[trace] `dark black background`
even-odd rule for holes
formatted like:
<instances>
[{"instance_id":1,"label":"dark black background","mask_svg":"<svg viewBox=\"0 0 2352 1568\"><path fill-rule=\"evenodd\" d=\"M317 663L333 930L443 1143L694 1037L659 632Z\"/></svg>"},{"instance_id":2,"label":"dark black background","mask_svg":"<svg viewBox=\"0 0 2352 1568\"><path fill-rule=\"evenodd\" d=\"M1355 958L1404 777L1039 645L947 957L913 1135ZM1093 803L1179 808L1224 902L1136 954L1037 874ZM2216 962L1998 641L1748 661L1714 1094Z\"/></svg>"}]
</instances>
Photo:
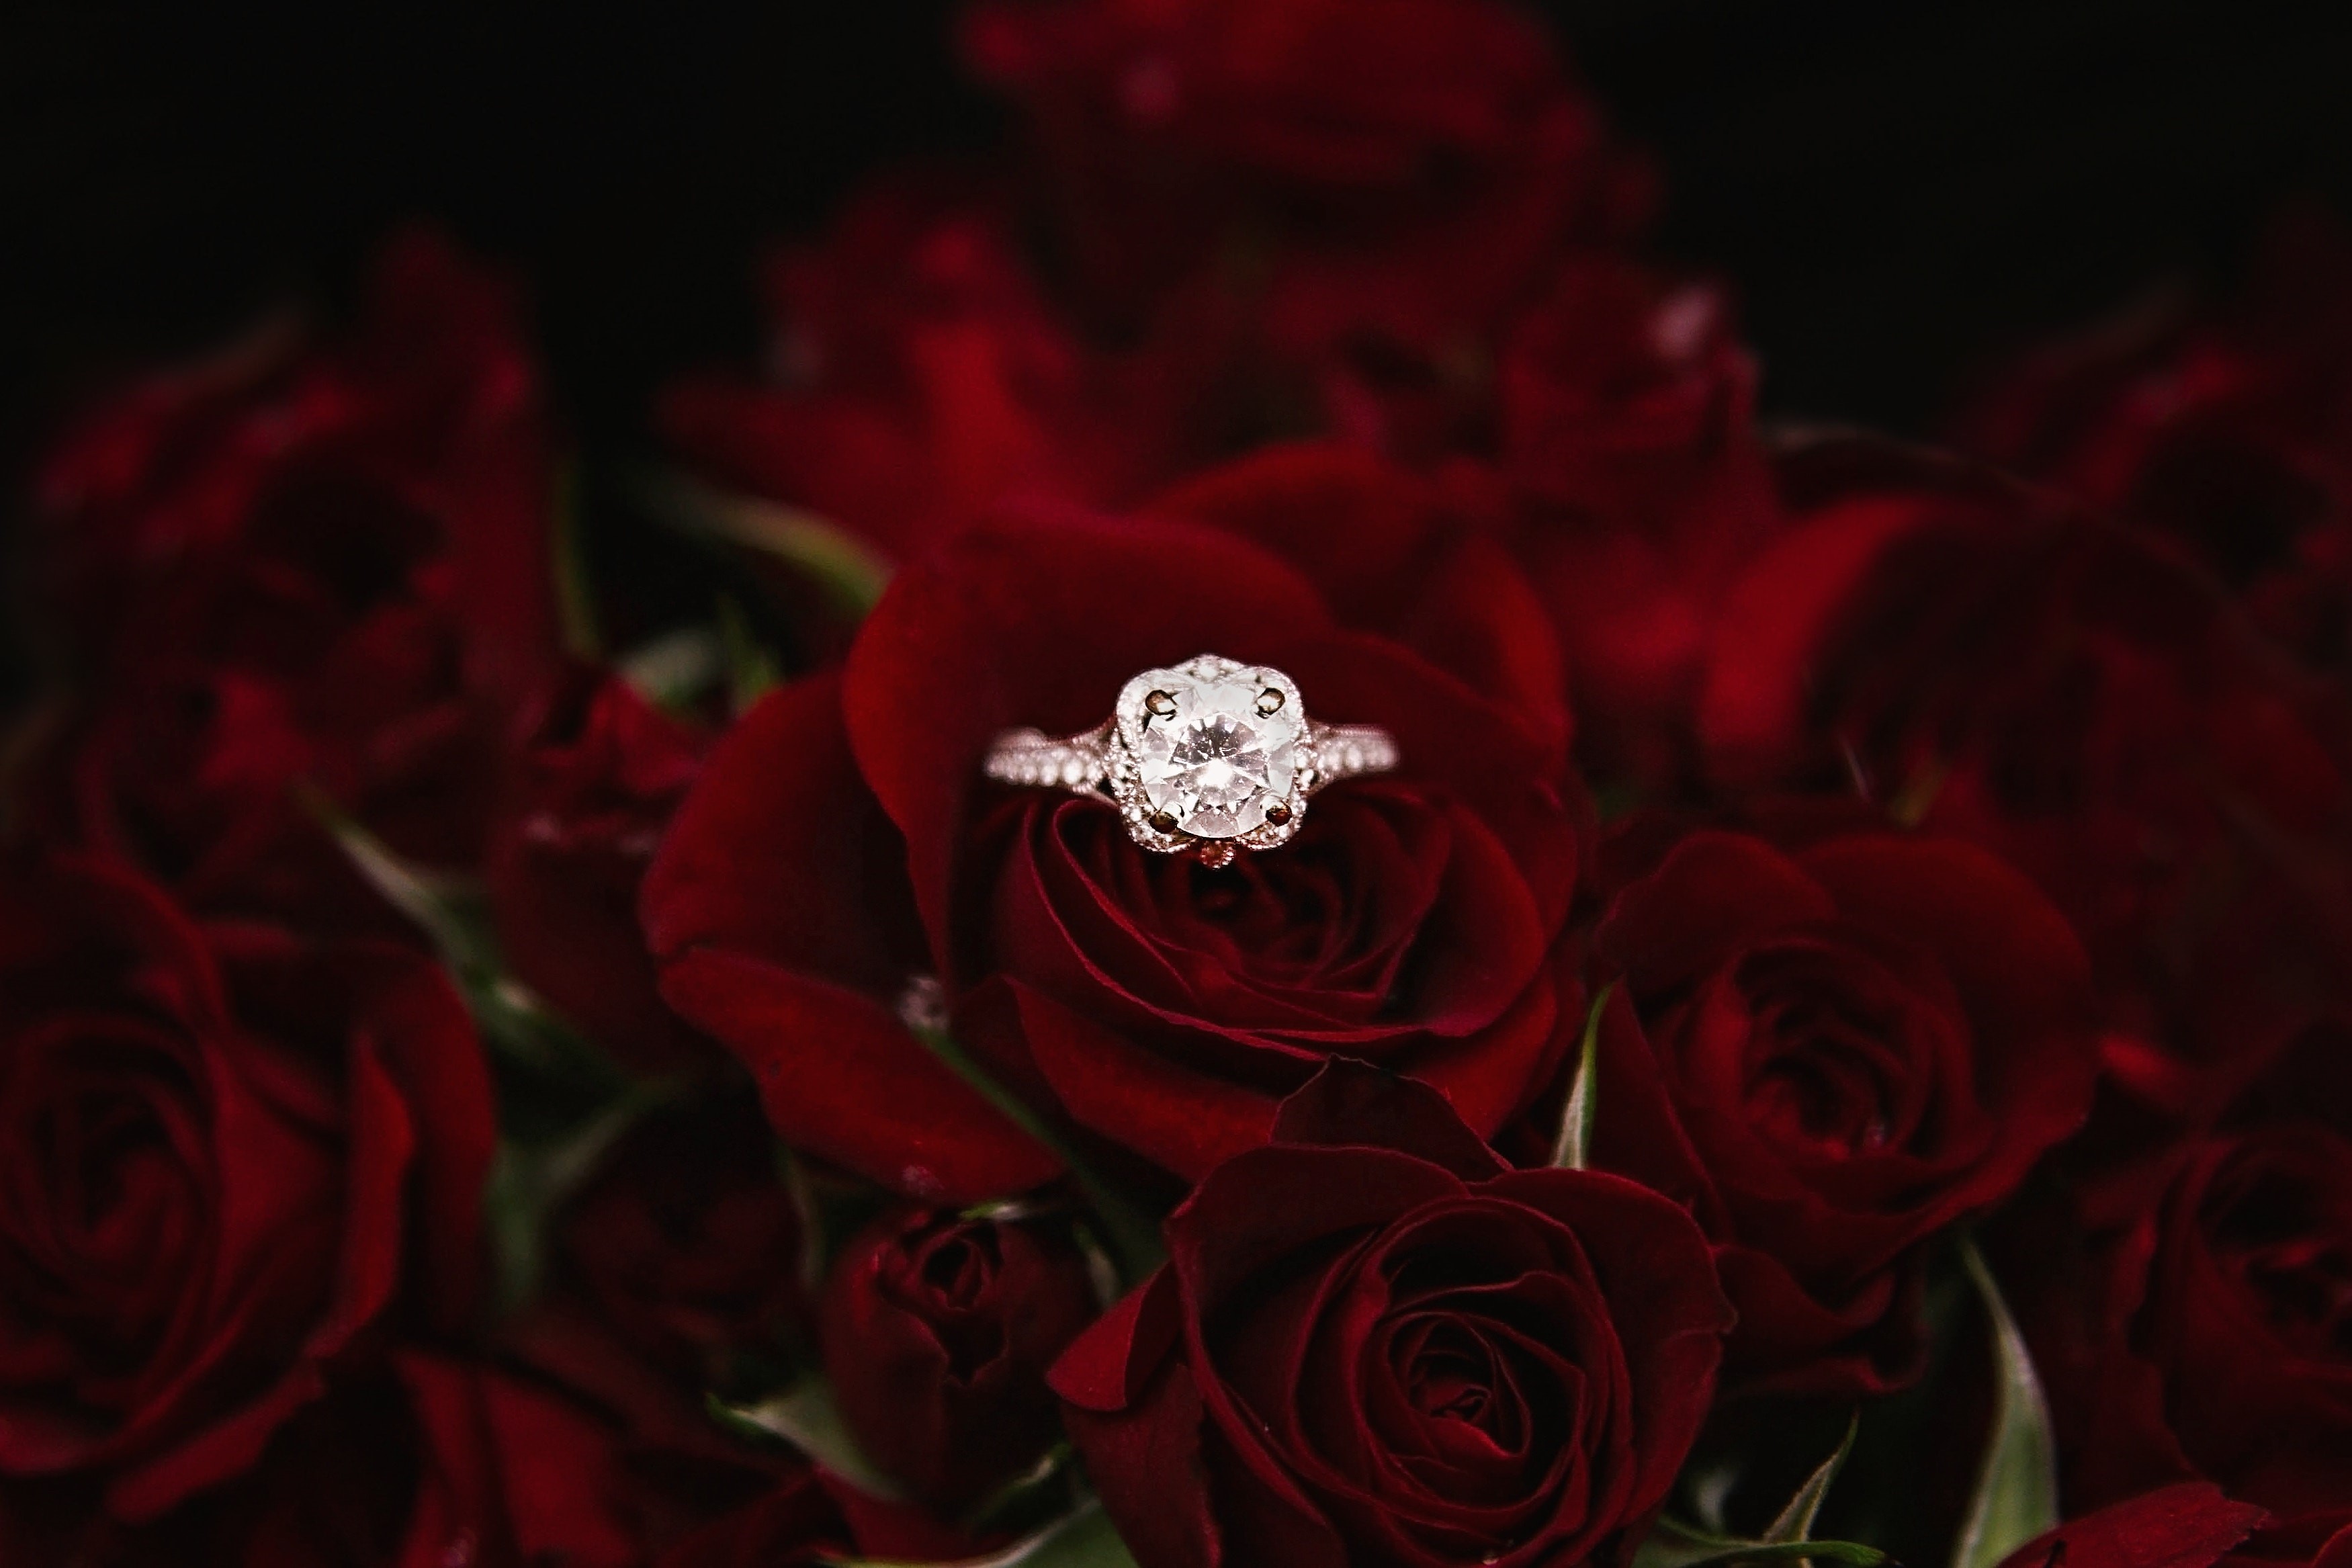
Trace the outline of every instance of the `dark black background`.
<instances>
[{"instance_id":1,"label":"dark black background","mask_svg":"<svg viewBox=\"0 0 2352 1568\"><path fill-rule=\"evenodd\" d=\"M574 431L595 442L635 441L646 391L667 369L745 351L751 331L747 265L761 237L808 229L856 174L891 155L1000 132L996 110L957 80L947 48L945 0L774 0L721 10L312 9L279 13L192 5L155 16L89 5L9 8L0 23L0 468L11 486L62 408L141 358L200 347L288 291L335 299L372 242L400 218L433 216L530 278L559 400ZM1731 275L1766 363L1768 402L1783 412L1924 428L1958 373L2007 342L2110 305L2168 270L2227 275L2279 199L2302 191L2352 211L2352 5L2179 5L2126 0L1946 5L1880 0L1557 0L1549 5L1583 73L1622 126L1659 152L1671 184L1662 249Z\"/></svg>"}]
</instances>

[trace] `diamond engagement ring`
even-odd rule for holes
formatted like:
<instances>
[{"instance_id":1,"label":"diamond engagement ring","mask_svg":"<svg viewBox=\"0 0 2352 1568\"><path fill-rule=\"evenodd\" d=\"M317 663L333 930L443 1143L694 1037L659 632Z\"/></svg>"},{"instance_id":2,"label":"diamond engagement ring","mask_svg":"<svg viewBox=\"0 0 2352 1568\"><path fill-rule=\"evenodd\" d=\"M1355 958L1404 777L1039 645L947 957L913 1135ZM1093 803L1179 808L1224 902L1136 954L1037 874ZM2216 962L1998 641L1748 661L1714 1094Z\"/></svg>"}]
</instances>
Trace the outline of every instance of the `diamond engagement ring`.
<instances>
[{"instance_id":1,"label":"diamond engagement ring","mask_svg":"<svg viewBox=\"0 0 2352 1568\"><path fill-rule=\"evenodd\" d=\"M1266 849L1286 842L1300 828L1309 795L1341 779L1390 771L1398 764L1397 742L1378 726L1326 724L1307 719L1296 682L1279 670L1204 654L1177 668L1147 669L1129 679L1120 692L1113 718L1081 734L1056 739L1034 729L1009 730L997 736L983 764L987 777L1003 783L1107 796L1118 806L1129 835L1142 847L1162 853L1190 852L1213 868L1229 864L1240 848Z\"/></svg>"}]
</instances>

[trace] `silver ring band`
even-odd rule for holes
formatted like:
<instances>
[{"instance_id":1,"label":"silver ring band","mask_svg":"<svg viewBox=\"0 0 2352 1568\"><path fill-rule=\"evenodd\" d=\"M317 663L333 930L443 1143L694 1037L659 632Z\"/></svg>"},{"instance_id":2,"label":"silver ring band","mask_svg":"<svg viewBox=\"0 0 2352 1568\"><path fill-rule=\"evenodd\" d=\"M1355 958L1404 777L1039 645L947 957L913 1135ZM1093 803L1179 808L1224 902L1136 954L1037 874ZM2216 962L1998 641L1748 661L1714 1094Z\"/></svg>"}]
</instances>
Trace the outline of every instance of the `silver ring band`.
<instances>
[{"instance_id":1,"label":"silver ring band","mask_svg":"<svg viewBox=\"0 0 2352 1568\"><path fill-rule=\"evenodd\" d=\"M1055 788L1080 795L1108 795L1111 766L1108 753L1114 725L1109 722L1077 735L1056 738L1033 728L1010 729L996 737L982 766L986 777L1014 786ZM1311 753L1312 762L1301 761L1302 787L1309 796L1335 782L1393 771L1400 760L1396 742L1385 729L1373 725L1338 725L1311 721L1304 750Z\"/></svg>"}]
</instances>

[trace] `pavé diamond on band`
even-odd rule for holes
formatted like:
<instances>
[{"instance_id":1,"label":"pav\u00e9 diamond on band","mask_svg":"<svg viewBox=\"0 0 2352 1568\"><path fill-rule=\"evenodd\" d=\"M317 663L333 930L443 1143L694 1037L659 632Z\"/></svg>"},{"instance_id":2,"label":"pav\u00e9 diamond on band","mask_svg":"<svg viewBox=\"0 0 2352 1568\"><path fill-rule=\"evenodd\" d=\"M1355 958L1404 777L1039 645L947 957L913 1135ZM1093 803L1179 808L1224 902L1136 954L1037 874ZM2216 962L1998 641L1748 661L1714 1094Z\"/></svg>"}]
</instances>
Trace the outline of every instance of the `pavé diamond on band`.
<instances>
[{"instance_id":1,"label":"pav\u00e9 diamond on band","mask_svg":"<svg viewBox=\"0 0 2352 1568\"><path fill-rule=\"evenodd\" d=\"M1309 795L1339 780L1389 771L1397 765L1398 747L1388 731L1376 726L1324 724L1307 718L1296 683L1280 670L1204 654L1176 668L1144 670L1125 683L1112 719L1080 735L1055 738L1031 728L999 734L983 764L986 776L1002 783L1106 795L1119 807L1129 833L1140 847L1164 853L1191 852L1213 867L1229 863L1240 848L1265 849L1283 844L1299 829Z\"/></svg>"}]
</instances>

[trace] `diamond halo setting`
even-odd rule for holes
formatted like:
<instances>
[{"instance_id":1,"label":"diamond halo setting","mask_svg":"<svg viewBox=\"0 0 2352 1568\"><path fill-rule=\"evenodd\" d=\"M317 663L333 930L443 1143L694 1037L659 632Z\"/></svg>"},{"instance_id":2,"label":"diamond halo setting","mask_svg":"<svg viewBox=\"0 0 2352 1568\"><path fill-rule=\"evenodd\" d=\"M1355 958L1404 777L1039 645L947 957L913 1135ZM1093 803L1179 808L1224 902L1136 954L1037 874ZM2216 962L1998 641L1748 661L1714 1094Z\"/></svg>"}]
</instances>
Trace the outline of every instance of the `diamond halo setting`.
<instances>
[{"instance_id":1,"label":"diamond halo setting","mask_svg":"<svg viewBox=\"0 0 2352 1568\"><path fill-rule=\"evenodd\" d=\"M1142 847L1163 853L1191 853L1212 866L1227 864L1241 849L1262 850L1285 843L1299 830L1310 795L1339 778L1386 771L1396 764L1396 747L1387 731L1371 726L1334 726L1310 721L1296 683L1279 669L1204 654L1181 665L1142 671L1124 684L1112 719L1094 731L1057 741L1032 729L1000 735L987 758L986 773L999 782L1105 795L1118 807L1129 836Z\"/></svg>"}]
</instances>

